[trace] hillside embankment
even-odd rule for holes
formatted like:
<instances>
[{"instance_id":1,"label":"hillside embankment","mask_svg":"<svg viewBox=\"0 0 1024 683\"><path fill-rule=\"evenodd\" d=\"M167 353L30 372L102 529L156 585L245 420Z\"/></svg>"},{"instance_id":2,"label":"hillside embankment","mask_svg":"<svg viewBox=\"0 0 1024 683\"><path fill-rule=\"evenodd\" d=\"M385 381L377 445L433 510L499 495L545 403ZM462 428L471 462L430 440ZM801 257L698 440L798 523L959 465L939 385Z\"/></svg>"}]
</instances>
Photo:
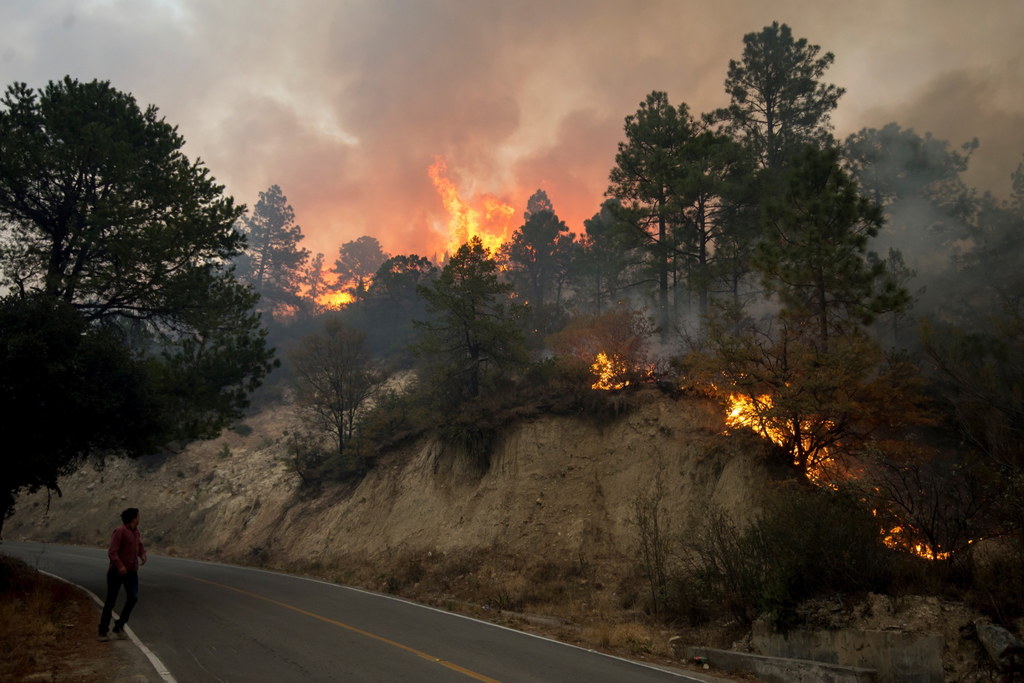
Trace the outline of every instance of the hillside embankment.
<instances>
[{"instance_id":1,"label":"hillside embankment","mask_svg":"<svg viewBox=\"0 0 1024 683\"><path fill-rule=\"evenodd\" d=\"M61 481L62 497L39 493L18 498L16 512L4 525L6 539L105 546L122 508L140 507L143 537L151 552L283 569L389 592L549 634L565 640L634 657L671 660L670 638L682 634L644 617L645 584L640 571L636 502L657 500L663 536L673 544L713 511L722 511L740 525L757 513L761 496L786 474L768 465L771 445L748 432L726 435L721 405L697 397L672 398L651 388L632 410L602 419L546 415L523 420L499 434L486 469L456 449L426 438L390 451L359 484L324 484L315 491L303 486L287 459L286 440L299 425L288 405L264 409L215 440L196 443L171 456L109 461L102 467L90 465ZM974 666L981 646L967 635L971 614L936 600L902 601L877 596L856 618L861 628L940 635L947 680L962 680ZM683 633L682 638L705 646L750 648L752 636L732 628L705 627Z\"/></svg>"},{"instance_id":2,"label":"hillside embankment","mask_svg":"<svg viewBox=\"0 0 1024 683\"><path fill-rule=\"evenodd\" d=\"M720 507L740 522L753 512L752 504L768 478L764 444L751 435L725 436L719 407L710 401L656 396L628 414L600 421L562 416L538 417L509 428L496 443L486 472L462 454L428 439L390 453L357 486L325 486L316 494L301 489L299 477L290 470L285 449L286 434L297 427L289 407L273 407L247 419L243 435L229 430L216 440L196 443L167 459L109 460L102 469L91 465L60 481L63 496L23 496L5 527L7 537L91 545L104 545L123 507L141 507L145 538L154 551L231 561L260 561L275 566L332 565L359 557L371 562L400 553L449 553L500 548L503 553L516 557L629 558L636 550L636 528L631 522L635 498L661 481L663 517L680 531L712 507Z\"/></svg>"}]
</instances>

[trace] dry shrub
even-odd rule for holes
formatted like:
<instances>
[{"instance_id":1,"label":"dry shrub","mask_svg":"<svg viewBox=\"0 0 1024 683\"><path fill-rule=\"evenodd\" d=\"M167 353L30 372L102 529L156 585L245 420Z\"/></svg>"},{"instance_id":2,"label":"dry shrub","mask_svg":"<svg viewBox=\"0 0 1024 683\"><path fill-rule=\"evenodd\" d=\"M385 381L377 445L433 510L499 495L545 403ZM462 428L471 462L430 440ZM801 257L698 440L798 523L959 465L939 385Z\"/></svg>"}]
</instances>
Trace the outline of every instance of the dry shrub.
<instances>
[{"instance_id":1,"label":"dry shrub","mask_svg":"<svg viewBox=\"0 0 1024 683\"><path fill-rule=\"evenodd\" d=\"M506 575L493 579L485 604L495 609L506 611L520 612L531 600L530 590L532 586L525 576L518 574Z\"/></svg>"},{"instance_id":2,"label":"dry shrub","mask_svg":"<svg viewBox=\"0 0 1024 683\"><path fill-rule=\"evenodd\" d=\"M714 616L731 616L746 624L766 612L778 626L784 626L794 617L793 609L801 600L829 593L885 591L892 577L892 553L881 542L876 523L857 500L831 491L793 484L781 487L768 500L761 516L745 529L740 529L720 512L710 514L689 548L689 570L683 583L691 582L682 594L702 596L705 609Z\"/></svg>"},{"instance_id":3,"label":"dry shrub","mask_svg":"<svg viewBox=\"0 0 1024 683\"><path fill-rule=\"evenodd\" d=\"M542 559L526 565L521 557L510 556L491 548L446 553L427 551L393 555L369 575L365 568L344 573L346 582L360 583L381 590L451 608L457 605L473 610L478 607L493 611L538 614L570 622L584 621L612 610L605 603L612 599L615 591L605 591L604 584L596 579L593 567L583 558L562 561Z\"/></svg>"},{"instance_id":4,"label":"dry shrub","mask_svg":"<svg viewBox=\"0 0 1024 683\"><path fill-rule=\"evenodd\" d=\"M547 342L555 354L575 358L588 365L593 362L596 355L601 352L619 359L632 371L646 366L646 345L654 330L653 322L640 310L632 310L626 307L619 307L601 314L575 317L562 331L550 337Z\"/></svg>"},{"instance_id":5,"label":"dry shrub","mask_svg":"<svg viewBox=\"0 0 1024 683\"><path fill-rule=\"evenodd\" d=\"M1009 537L984 542L974 551L974 584L968 596L973 605L992 618L996 623L1009 624L1024 617L1024 558L1018 538Z\"/></svg>"},{"instance_id":6,"label":"dry shrub","mask_svg":"<svg viewBox=\"0 0 1024 683\"><path fill-rule=\"evenodd\" d=\"M646 625L634 622L616 623L610 623L602 622L586 628L583 632L583 639L594 647L609 650L625 651L633 656L649 655L672 656L666 640L657 631Z\"/></svg>"}]
</instances>

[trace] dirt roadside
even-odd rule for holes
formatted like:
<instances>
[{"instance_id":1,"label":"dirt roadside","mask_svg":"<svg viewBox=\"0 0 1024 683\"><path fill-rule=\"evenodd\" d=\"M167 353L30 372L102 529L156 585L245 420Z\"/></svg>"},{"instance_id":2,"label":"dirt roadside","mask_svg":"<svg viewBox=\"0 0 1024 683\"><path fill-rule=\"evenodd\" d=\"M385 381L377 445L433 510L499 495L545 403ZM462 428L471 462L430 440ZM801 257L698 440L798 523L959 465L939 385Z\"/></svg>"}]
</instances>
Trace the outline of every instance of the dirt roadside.
<instances>
[{"instance_id":1,"label":"dirt roadside","mask_svg":"<svg viewBox=\"0 0 1024 683\"><path fill-rule=\"evenodd\" d=\"M0 664L0 679L25 682L41 681L71 683L157 683L164 680L136 643L129 639L100 642L97 637L100 608L92 596L82 589L47 575L39 574L32 579L32 586L28 593L20 592L9 596L11 601L0 612L0 631L3 635L4 660ZM50 615L44 619L37 618L40 613Z\"/></svg>"}]
</instances>

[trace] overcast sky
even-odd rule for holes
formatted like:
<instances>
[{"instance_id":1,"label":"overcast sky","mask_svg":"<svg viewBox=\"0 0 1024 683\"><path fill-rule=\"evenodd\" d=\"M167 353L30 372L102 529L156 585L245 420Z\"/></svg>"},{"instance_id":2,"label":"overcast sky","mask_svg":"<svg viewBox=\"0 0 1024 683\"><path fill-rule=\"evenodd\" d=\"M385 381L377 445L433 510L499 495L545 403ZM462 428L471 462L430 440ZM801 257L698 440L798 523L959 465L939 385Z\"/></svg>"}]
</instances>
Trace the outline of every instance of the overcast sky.
<instances>
[{"instance_id":1,"label":"overcast sky","mask_svg":"<svg viewBox=\"0 0 1024 683\"><path fill-rule=\"evenodd\" d=\"M371 234L392 254L434 255L445 240L446 213L427 169L440 156L465 200L490 192L512 205L520 218L530 194L543 187L558 213L576 233L601 204L624 120L652 90L666 90L673 105L685 101L696 114L727 104L723 88L729 58L740 58L743 36L777 20L836 56L826 80L847 89L833 118L838 136L891 122L959 144L977 136L982 145L972 158L971 182L1004 196L1024 147L1024 0L704 0L279 0L1 0L0 81L40 87L67 74L82 80L103 79L159 110L187 139L186 153L202 159L235 200L252 206L269 185L279 184L295 210L309 249L326 253L331 262L340 243Z\"/></svg>"}]
</instances>

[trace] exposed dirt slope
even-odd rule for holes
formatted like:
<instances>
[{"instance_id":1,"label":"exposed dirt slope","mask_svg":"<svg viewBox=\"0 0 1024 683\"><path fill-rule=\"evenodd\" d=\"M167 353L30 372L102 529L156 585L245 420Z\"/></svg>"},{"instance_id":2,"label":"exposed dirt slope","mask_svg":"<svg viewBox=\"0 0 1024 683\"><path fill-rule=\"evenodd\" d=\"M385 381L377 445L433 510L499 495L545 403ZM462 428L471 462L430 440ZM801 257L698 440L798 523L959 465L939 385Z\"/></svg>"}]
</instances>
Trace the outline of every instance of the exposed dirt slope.
<instances>
[{"instance_id":1,"label":"exposed dirt slope","mask_svg":"<svg viewBox=\"0 0 1024 683\"><path fill-rule=\"evenodd\" d=\"M572 417L542 417L510 428L497 445L489 469L482 474L463 456L431 441L393 453L356 488L328 488L317 498L300 493L298 477L288 470L282 444L291 422L288 408L274 408L248 419L249 436L226 432L219 440L196 444L161 463L111 461L100 472L91 466L62 481L63 497L47 500L45 493L19 499L17 513L4 525L7 537L95 545L104 545L121 509L130 505L142 508L144 534L154 551L233 560L255 558L280 566L328 565L358 555L370 560L400 552L446 552L497 547L512 555L598 558L633 553L636 533L629 521L636 493L650 491L659 477L665 489L664 512L680 527L712 506L720 506L741 521L751 513L751 502L767 480L763 443L751 436L724 437L719 408L705 400L656 397L635 412L599 423Z\"/></svg>"}]
</instances>

